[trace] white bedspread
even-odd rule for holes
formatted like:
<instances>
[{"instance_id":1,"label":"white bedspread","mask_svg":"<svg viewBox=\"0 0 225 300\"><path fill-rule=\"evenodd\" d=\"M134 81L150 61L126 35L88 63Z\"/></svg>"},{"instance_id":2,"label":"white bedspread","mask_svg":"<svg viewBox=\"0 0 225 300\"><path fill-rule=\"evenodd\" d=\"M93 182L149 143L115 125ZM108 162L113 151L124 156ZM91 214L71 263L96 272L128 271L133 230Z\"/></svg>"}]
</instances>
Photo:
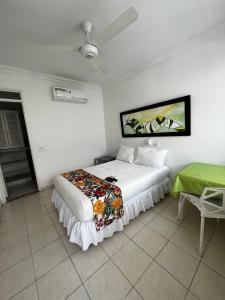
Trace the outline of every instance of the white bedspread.
<instances>
[{"instance_id":1,"label":"white bedspread","mask_svg":"<svg viewBox=\"0 0 225 300\"><path fill-rule=\"evenodd\" d=\"M115 176L118 180L115 184L121 188L123 200L125 202L131 198L144 191L148 188L164 180L169 175L169 171L168 167L164 166L160 168L154 168L140 165L132 164L117 160L103 164L86 168L85 170L90 173L102 179L103 179L109 176ZM56 192L61 196L70 208L81 221L89 221L93 219L93 213L92 204L89 198L86 196L78 189L70 183L70 182L60 175L56 175L54 182Z\"/></svg>"}]
</instances>

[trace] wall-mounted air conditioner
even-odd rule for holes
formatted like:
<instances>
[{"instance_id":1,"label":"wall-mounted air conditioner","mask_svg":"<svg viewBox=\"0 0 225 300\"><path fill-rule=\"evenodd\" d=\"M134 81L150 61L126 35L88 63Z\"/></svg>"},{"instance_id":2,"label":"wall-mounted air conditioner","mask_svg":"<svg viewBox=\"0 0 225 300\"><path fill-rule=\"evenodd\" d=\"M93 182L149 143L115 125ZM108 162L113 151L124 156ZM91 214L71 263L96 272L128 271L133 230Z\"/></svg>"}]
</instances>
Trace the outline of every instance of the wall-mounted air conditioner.
<instances>
[{"instance_id":1,"label":"wall-mounted air conditioner","mask_svg":"<svg viewBox=\"0 0 225 300\"><path fill-rule=\"evenodd\" d=\"M76 90L67 88L57 87L53 86L52 89L53 97L53 101L64 102L75 103L82 104L86 104L88 100L87 96L84 91L80 90Z\"/></svg>"}]
</instances>

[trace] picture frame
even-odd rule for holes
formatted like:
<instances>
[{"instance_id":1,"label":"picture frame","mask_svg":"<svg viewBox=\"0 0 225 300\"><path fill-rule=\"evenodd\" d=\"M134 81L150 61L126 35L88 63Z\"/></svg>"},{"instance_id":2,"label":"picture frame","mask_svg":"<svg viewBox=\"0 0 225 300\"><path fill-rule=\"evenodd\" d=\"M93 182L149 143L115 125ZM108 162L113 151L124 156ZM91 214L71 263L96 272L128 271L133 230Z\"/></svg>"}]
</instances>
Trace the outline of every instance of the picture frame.
<instances>
[{"instance_id":1,"label":"picture frame","mask_svg":"<svg viewBox=\"0 0 225 300\"><path fill-rule=\"evenodd\" d=\"M122 137L137 137L170 136L191 136L191 95L181 97L165 101L134 109L126 111L120 113L120 121L121 125Z\"/></svg>"}]
</instances>

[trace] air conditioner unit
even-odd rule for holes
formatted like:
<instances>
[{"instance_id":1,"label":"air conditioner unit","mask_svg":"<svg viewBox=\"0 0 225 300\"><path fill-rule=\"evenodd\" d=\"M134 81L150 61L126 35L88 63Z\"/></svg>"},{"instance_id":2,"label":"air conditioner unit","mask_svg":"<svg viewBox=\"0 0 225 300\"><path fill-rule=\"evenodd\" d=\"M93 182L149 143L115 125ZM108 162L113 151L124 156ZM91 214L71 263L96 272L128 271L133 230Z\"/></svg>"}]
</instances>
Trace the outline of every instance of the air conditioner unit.
<instances>
[{"instance_id":1,"label":"air conditioner unit","mask_svg":"<svg viewBox=\"0 0 225 300\"><path fill-rule=\"evenodd\" d=\"M52 88L53 96L53 101L64 102L75 103L82 104L86 104L88 100L87 97L87 96L84 91L80 90L75 90L67 88L57 87L53 86Z\"/></svg>"}]
</instances>

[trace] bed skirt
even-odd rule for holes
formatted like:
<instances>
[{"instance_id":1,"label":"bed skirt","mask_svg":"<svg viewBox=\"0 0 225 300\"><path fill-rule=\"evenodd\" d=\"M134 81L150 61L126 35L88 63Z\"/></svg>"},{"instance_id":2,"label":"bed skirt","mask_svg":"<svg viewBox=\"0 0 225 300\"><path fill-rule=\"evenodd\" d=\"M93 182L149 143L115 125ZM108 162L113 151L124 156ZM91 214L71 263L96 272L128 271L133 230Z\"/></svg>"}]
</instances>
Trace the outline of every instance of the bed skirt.
<instances>
[{"instance_id":1,"label":"bed skirt","mask_svg":"<svg viewBox=\"0 0 225 300\"><path fill-rule=\"evenodd\" d=\"M53 191L52 200L55 206L59 213L59 222L63 224L63 226L67 228L67 233L69 237L69 242L78 244L85 252L92 243L96 246L105 238L112 236L114 232L123 230L123 226L128 224L130 219L131 220L135 218L142 212L154 206L154 203L158 202L163 198L165 194L170 192L171 186L171 182L169 177L159 183L151 187L143 192L128 200L123 203L124 207L124 214L122 218L114 221L113 223L107 226L99 231L96 231L94 220L86 221L82 221L77 218L75 214L67 205L61 197L56 191Z\"/></svg>"}]
</instances>

